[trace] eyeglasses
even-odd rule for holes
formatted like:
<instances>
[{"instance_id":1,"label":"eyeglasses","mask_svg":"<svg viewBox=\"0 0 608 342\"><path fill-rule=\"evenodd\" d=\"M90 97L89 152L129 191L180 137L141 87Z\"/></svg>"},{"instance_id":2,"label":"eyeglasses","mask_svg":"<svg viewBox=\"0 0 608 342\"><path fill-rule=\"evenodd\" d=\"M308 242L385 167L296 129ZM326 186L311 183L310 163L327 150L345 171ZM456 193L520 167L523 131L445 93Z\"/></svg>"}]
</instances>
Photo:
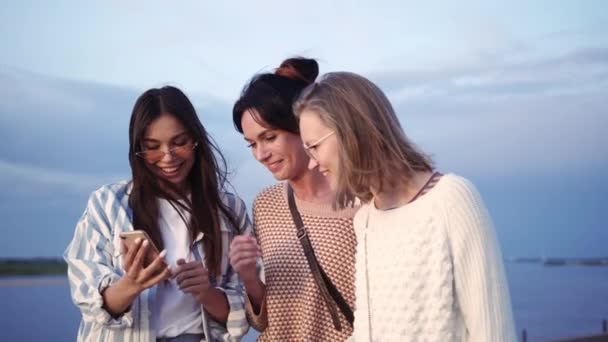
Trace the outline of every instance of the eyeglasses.
<instances>
[{"instance_id":1,"label":"eyeglasses","mask_svg":"<svg viewBox=\"0 0 608 342\"><path fill-rule=\"evenodd\" d=\"M193 143L188 143L184 145L172 147L166 151L159 149L146 150L140 151L135 153L136 155L145 159L151 163L156 162L164 158L165 154L169 154L184 158L188 157L189 153L195 149L198 144L197 141Z\"/></svg>"},{"instance_id":2,"label":"eyeglasses","mask_svg":"<svg viewBox=\"0 0 608 342\"><path fill-rule=\"evenodd\" d=\"M308 155L310 157L316 160L317 160L317 148L321 143L334 134L335 134L335 131L331 131L331 132L322 137L313 143L309 145L305 143L303 144L305 151Z\"/></svg>"}]
</instances>

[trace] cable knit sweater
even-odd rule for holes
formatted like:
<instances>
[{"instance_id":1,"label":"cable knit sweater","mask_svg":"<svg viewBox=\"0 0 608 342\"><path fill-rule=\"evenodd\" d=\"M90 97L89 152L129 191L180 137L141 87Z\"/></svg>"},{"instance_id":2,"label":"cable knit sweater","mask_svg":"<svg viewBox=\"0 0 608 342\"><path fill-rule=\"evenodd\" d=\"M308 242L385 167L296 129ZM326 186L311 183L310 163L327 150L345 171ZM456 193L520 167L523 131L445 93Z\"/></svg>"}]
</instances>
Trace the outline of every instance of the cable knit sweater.
<instances>
[{"instance_id":1,"label":"cable knit sweater","mask_svg":"<svg viewBox=\"0 0 608 342\"><path fill-rule=\"evenodd\" d=\"M263 266L262 279L265 278L266 296L258 315L253 312L250 304L247 300L247 314L251 325L262 332L258 341L344 341L353 332L343 315L339 312L343 330L335 331L330 315L312 275L300 242L296 236L296 229L287 202L287 188L285 182L268 188L258 195L253 206L254 230L262 251ZM296 197L296 204L300 213L318 261L350 306L354 306L354 290L356 242L352 222L356 209L337 211L332 210L331 205L323 205L302 201Z\"/></svg>"},{"instance_id":2,"label":"cable knit sweater","mask_svg":"<svg viewBox=\"0 0 608 342\"><path fill-rule=\"evenodd\" d=\"M358 242L356 260L356 308L353 341L465 341L488 342L516 341L509 294L500 251L491 221L479 195L473 185L465 179L454 175L444 175L430 191L410 204L395 209L379 210L374 207L373 202L363 206L355 217L354 224Z\"/></svg>"}]
</instances>

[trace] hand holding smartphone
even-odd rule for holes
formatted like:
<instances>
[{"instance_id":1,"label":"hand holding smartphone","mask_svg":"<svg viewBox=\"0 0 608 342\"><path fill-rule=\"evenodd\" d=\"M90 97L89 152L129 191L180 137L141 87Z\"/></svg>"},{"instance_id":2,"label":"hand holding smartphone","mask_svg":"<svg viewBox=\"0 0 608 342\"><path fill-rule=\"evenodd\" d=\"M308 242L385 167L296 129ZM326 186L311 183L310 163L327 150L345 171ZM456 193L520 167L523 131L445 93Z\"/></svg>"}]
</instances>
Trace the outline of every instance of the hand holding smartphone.
<instances>
[{"instance_id":1,"label":"hand holding smartphone","mask_svg":"<svg viewBox=\"0 0 608 342\"><path fill-rule=\"evenodd\" d=\"M119 235L121 239L129 250L136 247L136 240L139 239L143 242L144 241L148 241L148 246L143 266L145 267L152 263L156 257L160 254L158 248L154 244L152 240L146 232L142 230L135 230L133 231L125 232L121 232Z\"/></svg>"}]
</instances>

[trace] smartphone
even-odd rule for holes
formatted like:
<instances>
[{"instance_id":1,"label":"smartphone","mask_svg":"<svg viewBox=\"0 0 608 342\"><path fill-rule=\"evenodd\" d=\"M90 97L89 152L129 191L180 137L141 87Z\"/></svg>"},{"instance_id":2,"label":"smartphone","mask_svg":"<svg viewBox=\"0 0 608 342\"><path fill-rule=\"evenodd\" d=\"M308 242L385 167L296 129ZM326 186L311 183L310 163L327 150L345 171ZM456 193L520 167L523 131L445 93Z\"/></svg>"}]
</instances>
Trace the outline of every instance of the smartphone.
<instances>
[{"instance_id":1,"label":"smartphone","mask_svg":"<svg viewBox=\"0 0 608 342\"><path fill-rule=\"evenodd\" d=\"M127 248L131 249L135 246L135 242L138 238L142 240L142 242L147 239L148 243L147 253L144 260L144 267L149 265L159 254L158 248L154 244L152 240L146 232L142 230L136 230L132 231L126 232L121 232L119 235L122 241L126 244Z\"/></svg>"}]
</instances>

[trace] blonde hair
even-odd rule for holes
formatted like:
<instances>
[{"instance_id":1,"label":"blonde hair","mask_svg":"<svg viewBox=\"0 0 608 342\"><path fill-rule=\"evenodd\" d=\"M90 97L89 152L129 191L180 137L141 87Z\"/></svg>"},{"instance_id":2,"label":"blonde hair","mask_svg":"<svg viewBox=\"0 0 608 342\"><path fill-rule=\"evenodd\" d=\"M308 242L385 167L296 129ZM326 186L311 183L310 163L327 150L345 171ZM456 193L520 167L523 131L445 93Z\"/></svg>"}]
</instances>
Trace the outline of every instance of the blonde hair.
<instances>
[{"instance_id":1,"label":"blonde hair","mask_svg":"<svg viewBox=\"0 0 608 342\"><path fill-rule=\"evenodd\" d=\"M373 197L372 190L379 191L402 182L407 183L414 173L420 171L431 171L433 167L432 159L419 150L406 136L390 102L382 90L366 78L350 72L333 72L323 76L319 82L310 85L304 89L294 104L294 112L298 118L305 109L318 114L323 123L335 132L339 147L339 163L340 171L335 206L342 208L349 206L355 196L368 203Z\"/></svg>"}]
</instances>

